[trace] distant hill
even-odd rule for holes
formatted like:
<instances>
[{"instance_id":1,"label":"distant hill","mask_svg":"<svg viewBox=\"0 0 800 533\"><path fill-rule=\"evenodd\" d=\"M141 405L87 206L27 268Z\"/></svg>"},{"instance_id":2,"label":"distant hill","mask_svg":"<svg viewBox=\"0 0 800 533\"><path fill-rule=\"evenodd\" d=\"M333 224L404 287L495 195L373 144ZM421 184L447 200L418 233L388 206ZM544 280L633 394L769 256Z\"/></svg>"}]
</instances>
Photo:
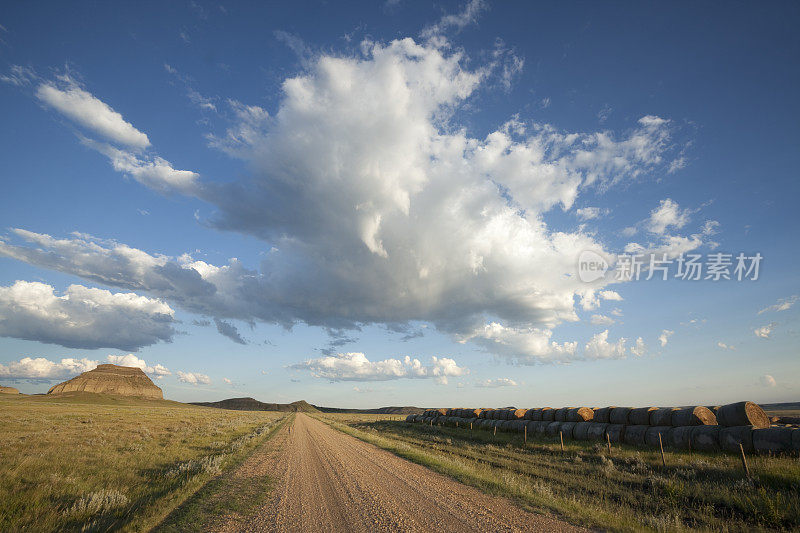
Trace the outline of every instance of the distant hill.
<instances>
[{"instance_id":1,"label":"distant hill","mask_svg":"<svg viewBox=\"0 0 800 533\"><path fill-rule=\"evenodd\" d=\"M234 410L257 411L302 412L347 413L374 414L422 414L424 408L406 406L402 407L385 407L370 409L346 409L316 406L303 400L285 404L262 402L249 397L243 398L234 398L213 402L190 402L194 405Z\"/></svg>"},{"instance_id":2,"label":"distant hill","mask_svg":"<svg viewBox=\"0 0 800 533\"><path fill-rule=\"evenodd\" d=\"M68 393L91 393L144 398L162 400L163 396L162 390L154 384L150 378L138 367L128 367L111 364L100 364L94 369L83 373L71 379L53 386L48 390L48 395L58 395Z\"/></svg>"},{"instance_id":3,"label":"distant hill","mask_svg":"<svg viewBox=\"0 0 800 533\"><path fill-rule=\"evenodd\" d=\"M242 398L234 398L213 402L190 402L194 405L197 405L218 408L233 410L258 411L299 412L320 412L317 408L305 401L298 401L287 404L271 403L264 403L249 397Z\"/></svg>"}]
</instances>

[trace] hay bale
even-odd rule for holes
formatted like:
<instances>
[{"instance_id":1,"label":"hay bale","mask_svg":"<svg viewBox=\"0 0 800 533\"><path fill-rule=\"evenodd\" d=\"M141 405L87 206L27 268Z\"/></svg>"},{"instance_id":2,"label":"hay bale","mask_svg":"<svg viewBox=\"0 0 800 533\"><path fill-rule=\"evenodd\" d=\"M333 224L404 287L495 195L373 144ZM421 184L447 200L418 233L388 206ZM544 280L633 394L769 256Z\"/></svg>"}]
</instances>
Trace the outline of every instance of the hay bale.
<instances>
[{"instance_id":1,"label":"hay bale","mask_svg":"<svg viewBox=\"0 0 800 533\"><path fill-rule=\"evenodd\" d=\"M672 426L671 420L672 412L676 408L669 407L665 408L657 408L649 412L650 418L649 424L652 426Z\"/></svg>"},{"instance_id":2,"label":"hay bale","mask_svg":"<svg viewBox=\"0 0 800 533\"><path fill-rule=\"evenodd\" d=\"M514 412L514 418L519 420L523 420L527 411L527 409L516 409Z\"/></svg>"},{"instance_id":3,"label":"hay bale","mask_svg":"<svg viewBox=\"0 0 800 533\"><path fill-rule=\"evenodd\" d=\"M542 408L535 408L533 409L528 409L525 415L525 419L531 421L541 421L541 416Z\"/></svg>"},{"instance_id":4,"label":"hay bale","mask_svg":"<svg viewBox=\"0 0 800 533\"><path fill-rule=\"evenodd\" d=\"M650 426L646 425L626 425L623 434L623 442L630 445L637 446L644 446L646 441L645 442L646 433Z\"/></svg>"},{"instance_id":5,"label":"hay bale","mask_svg":"<svg viewBox=\"0 0 800 533\"><path fill-rule=\"evenodd\" d=\"M658 409L655 407L641 407L632 409L629 415L629 424L634 425L650 425L650 413Z\"/></svg>"},{"instance_id":6,"label":"hay bale","mask_svg":"<svg viewBox=\"0 0 800 533\"><path fill-rule=\"evenodd\" d=\"M549 407L544 407L546 408L542 408L542 421L548 422L552 422L555 421L555 410Z\"/></svg>"},{"instance_id":7,"label":"hay bale","mask_svg":"<svg viewBox=\"0 0 800 533\"><path fill-rule=\"evenodd\" d=\"M609 406L611 407L606 407L595 409L593 419L595 422L604 423L610 423L610 414L611 410L615 408L615 406Z\"/></svg>"},{"instance_id":8,"label":"hay bale","mask_svg":"<svg viewBox=\"0 0 800 533\"><path fill-rule=\"evenodd\" d=\"M577 422L573 430L573 439L583 441L589 440L588 434L590 427L594 424L591 422L584 421L582 422Z\"/></svg>"},{"instance_id":9,"label":"hay bale","mask_svg":"<svg viewBox=\"0 0 800 533\"><path fill-rule=\"evenodd\" d=\"M482 419L490 419L491 409L482 409L478 416Z\"/></svg>"},{"instance_id":10,"label":"hay bale","mask_svg":"<svg viewBox=\"0 0 800 533\"><path fill-rule=\"evenodd\" d=\"M528 422L523 419L519 419L519 420L512 421L513 427L514 425L514 430L519 433L523 433L524 432Z\"/></svg>"},{"instance_id":11,"label":"hay bale","mask_svg":"<svg viewBox=\"0 0 800 533\"><path fill-rule=\"evenodd\" d=\"M686 426L713 425L717 423L714 413L706 407L702 406L678 408L673 411L671 417L671 424L673 427Z\"/></svg>"},{"instance_id":12,"label":"hay bale","mask_svg":"<svg viewBox=\"0 0 800 533\"><path fill-rule=\"evenodd\" d=\"M793 451L800 452L800 429L796 428L792 430L792 449Z\"/></svg>"},{"instance_id":13,"label":"hay bale","mask_svg":"<svg viewBox=\"0 0 800 533\"><path fill-rule=\"evenodd\" d=\"M738 426L724 427L720 430L719 437L720 448L729 452L740 452L740 443L745 452L751 453L753 450L752 426Z\"/></svg>"},{"instance_id":14,"label":"hay bale","mask_svg":"<svg viewBox=\"0 0 800 533\"><path fill-rule=\"evenodd\" d=\"M560 431L563 435L563 439L573 439L574 430L578 422L571 422L567 421L569 422L564 422L561 426Z\"/></svg>"},{"instance_id":15,"label":"hay bale","mask_svg":"<svg viewBox=\"0 0 800 533\"><path fill-rule=\"evenodd\" d=\"M558 422L554 421L547 424L546 430L545 432L547 436L553 437L558 435L561 428L563 422Z\"/></svg>"},{"instance_id":16,"label":"hay bale","mask_svg":"<svg viewBox=\"0 0 800 533\"><path fill-rule=\"evenodd\" d=\"M590 425L589 426L587 433L588 440L605 440L605 435L608 424L606 423L590 422L586 424Z\"/></svg>"},{"instance_id":17,"label":"hay bale","mask_svg":"<svg viewBox=\"0 0 800 533\"><path fill-rule=\"evenodd\" d=\"M672 428L669 426L649 426L645 436L645 444L652 447L659 448L659 434L661 438L661 443L664 447L669 446L668 435L669 437L669 432Z\"/></svg>"},{"instance_id":18,"label":"hay bale","mask_svg":"<svg viewBox=\"0 0 800 533\"><path fill-rule=\"evenodd\" d=\"M562 422L566 422L567 420L567 412L568 412L570 408L564 407L557 409L555 411L554 417L554 421Z\"/></svg>"},{"instance_id":19,"label":"hay bale","mask_svg":"<svg viewBox=\"0 0 800 533\"><path fill-rule=\"evenodd\" d=\"M632 408L628 407L615 407L611 409L609 417L609 423L617 425L625 425L629 423L629 415Z\"/></svg>"},{"instance_id":20,"label":"hay bale","mask_svg":"<svg viewBox=\"0 0 800 533\"><path fill-rule=\"evenodd\" d=\"M408 415L405 420L407 422L413 422L414 420L415 415L411 414L413 415Z\"/></svg>"},{"instance_id":21,"label":"hay bale","mask_svg":"<svg viewBox=\"0 0 800 533\"><path fill-rule=\"evenodd\" d=\"M719 433L721 428L717 425L703 425L694 428L691 434L692 449L702 451L720 451Z\"/></svg>"},{"instance_id":22,"label":"hay bale","mask_svg":"<svg viewBox=\"0 0 800 533\"><path fill-rule=\"evenodd\" d=\"M444 408L438 408L440 409L436 409L436 411L439 415L444 416L449 416L448 413L448 409Z\"/></svg>"},{"instance_id":23,"label":"hay bale","mask_svg":"<svg viewBox=\"0 0 800 533\"><path fill-rule=\"evenodd\" d=\"M754 429L752 433L753 445L755 451L760 453L773 452L778 453L790 451L792 448L793 432L793 428L777 427L764 428Z\"/></svg>"},{"instance_id":24,"label":"hay bale","mask_svg":"<svg viewBox=\"0 0 800 533\"><path fill-rule=\"evenodd\" d=\"M769 418L762 408L753 402L745 401L720 406L717 412L716 417L718 425L729 427L750 425L756 428L767 428L770 424Z\"/></svg>"},{"instance_id":25,"label":"hay bale","mask_svg":"<svg viewBox=\"0 0 800 533\"><path fill-rule=\"evenodd\" d=\"M625 428L625 426L621 424L607 424L605 432L609 439L613 443L617 443L622 442L623 433Z\"/></svg>"},{"instance_id":26,"label":"hay bale","mask_svg":"<svg viewBox=\"0 0 800 533\"><path fill-rule=\"evenodd\" d=\"M671 443L672 446L677 449L686 450L690 449L692 439L691 437L694 426L681 426L679 427L673 427L669 434Z\"/></svg>"},{"instance_id":27,"label":"hay bale","mask_svg":"<svg viewBox=\"0 0 800 533\"><path fill-rule=\"evenodd\" d=\"M567 411L567 422L584 422L592 420L594 416L594 412L591 408L585 407L581 407L577 408L572 408Z\"/></svg>"}]
</instances>

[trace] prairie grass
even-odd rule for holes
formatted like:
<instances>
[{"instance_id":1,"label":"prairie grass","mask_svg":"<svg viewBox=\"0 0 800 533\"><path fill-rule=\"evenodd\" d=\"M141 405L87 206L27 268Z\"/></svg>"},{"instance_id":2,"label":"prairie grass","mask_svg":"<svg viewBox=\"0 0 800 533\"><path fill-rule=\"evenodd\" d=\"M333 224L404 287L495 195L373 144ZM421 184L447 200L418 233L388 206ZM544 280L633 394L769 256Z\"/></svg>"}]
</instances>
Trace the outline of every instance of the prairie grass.
<instances>
[{"instance_id":1,"label":"prairie grass","mask_svg":"<svg viewBox=\"0 0 800 533\"><path fill-rule=\"evenodd\" d=\"M67 531L148 530L191 495L258 444L281 417L280 413L231 411L187 405L175 402L122 399L97 395L78 394L64 397L31 396L0 398L0 531Z\"/></svg>"},{"instance_id":2,"label":"prairie grass","mask_svg":"<svg viewBox=\"0 0 800 533\"><path fill-rule=\"evenodd\" d=\"M377 421L351 414L320 417L341 431L491 494L512 498L523 508L533 512L557 515L572 523L614 531L672 531L693 530L736 531L797 530L800 526L800 463L796 457L748 456L753 479L746 480L738 455L694 453L666 450L666 467L662 466L660 451L613 444L610 454L605 446L589 442L565 441L563 453L558 442L548 438L529 438L526 445L521 434L491 432L387 420Z\"/></svg>"}]
</instances>

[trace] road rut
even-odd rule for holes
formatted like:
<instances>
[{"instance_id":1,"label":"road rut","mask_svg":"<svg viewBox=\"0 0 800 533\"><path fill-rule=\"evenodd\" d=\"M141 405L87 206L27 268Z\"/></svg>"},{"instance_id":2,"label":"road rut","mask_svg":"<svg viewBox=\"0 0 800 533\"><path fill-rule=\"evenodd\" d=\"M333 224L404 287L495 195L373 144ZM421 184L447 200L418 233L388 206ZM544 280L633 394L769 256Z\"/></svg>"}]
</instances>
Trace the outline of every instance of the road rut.
<instances>
[{"instance_id":1,"label":"road rut","mask_svg":"<svg viewBox=\"0 0 800 533\"><path fill-rule=\"evenodd\" d=\"M586 531L556 519L519 510L510 500L491 496L335 430L319 421L299 412L290 433L279 440L281 449L270 457L268 465L262 465L276 482L269 499L255 514L225 525L222 530L232 531L341 532L408 531L479 531Z\"/></svg>"}]
</instances>

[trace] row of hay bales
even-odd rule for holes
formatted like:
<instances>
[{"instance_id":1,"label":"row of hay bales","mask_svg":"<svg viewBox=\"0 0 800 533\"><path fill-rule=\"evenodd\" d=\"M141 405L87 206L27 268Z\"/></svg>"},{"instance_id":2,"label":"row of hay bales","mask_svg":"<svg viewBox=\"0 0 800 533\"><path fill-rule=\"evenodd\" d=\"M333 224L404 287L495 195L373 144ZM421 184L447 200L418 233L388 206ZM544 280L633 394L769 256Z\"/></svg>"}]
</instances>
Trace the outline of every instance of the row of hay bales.
<instances>
[{"instance_id":1,"label":"row of hay bales","mask_svg":"<svg viewBox=\"0 0 800 533\"><path fill-rule=\"evenodd\" d=\"M580 407L519 409L430 409L419 415L409 415L405 421L456 426L496 431L527 433L530 437L545 436L587 441L596 440L640 446L659 446L659 435L664 446L682 450L717 451L721 450L738 452L740 443L745 452L779 452L800 451L800 425L770 425L770 420L761 407L752 402L739 402L709 409L701 406L660 408L652 407L636 408L615 406L599 408Z\"/></svg>"}]
</instances>

